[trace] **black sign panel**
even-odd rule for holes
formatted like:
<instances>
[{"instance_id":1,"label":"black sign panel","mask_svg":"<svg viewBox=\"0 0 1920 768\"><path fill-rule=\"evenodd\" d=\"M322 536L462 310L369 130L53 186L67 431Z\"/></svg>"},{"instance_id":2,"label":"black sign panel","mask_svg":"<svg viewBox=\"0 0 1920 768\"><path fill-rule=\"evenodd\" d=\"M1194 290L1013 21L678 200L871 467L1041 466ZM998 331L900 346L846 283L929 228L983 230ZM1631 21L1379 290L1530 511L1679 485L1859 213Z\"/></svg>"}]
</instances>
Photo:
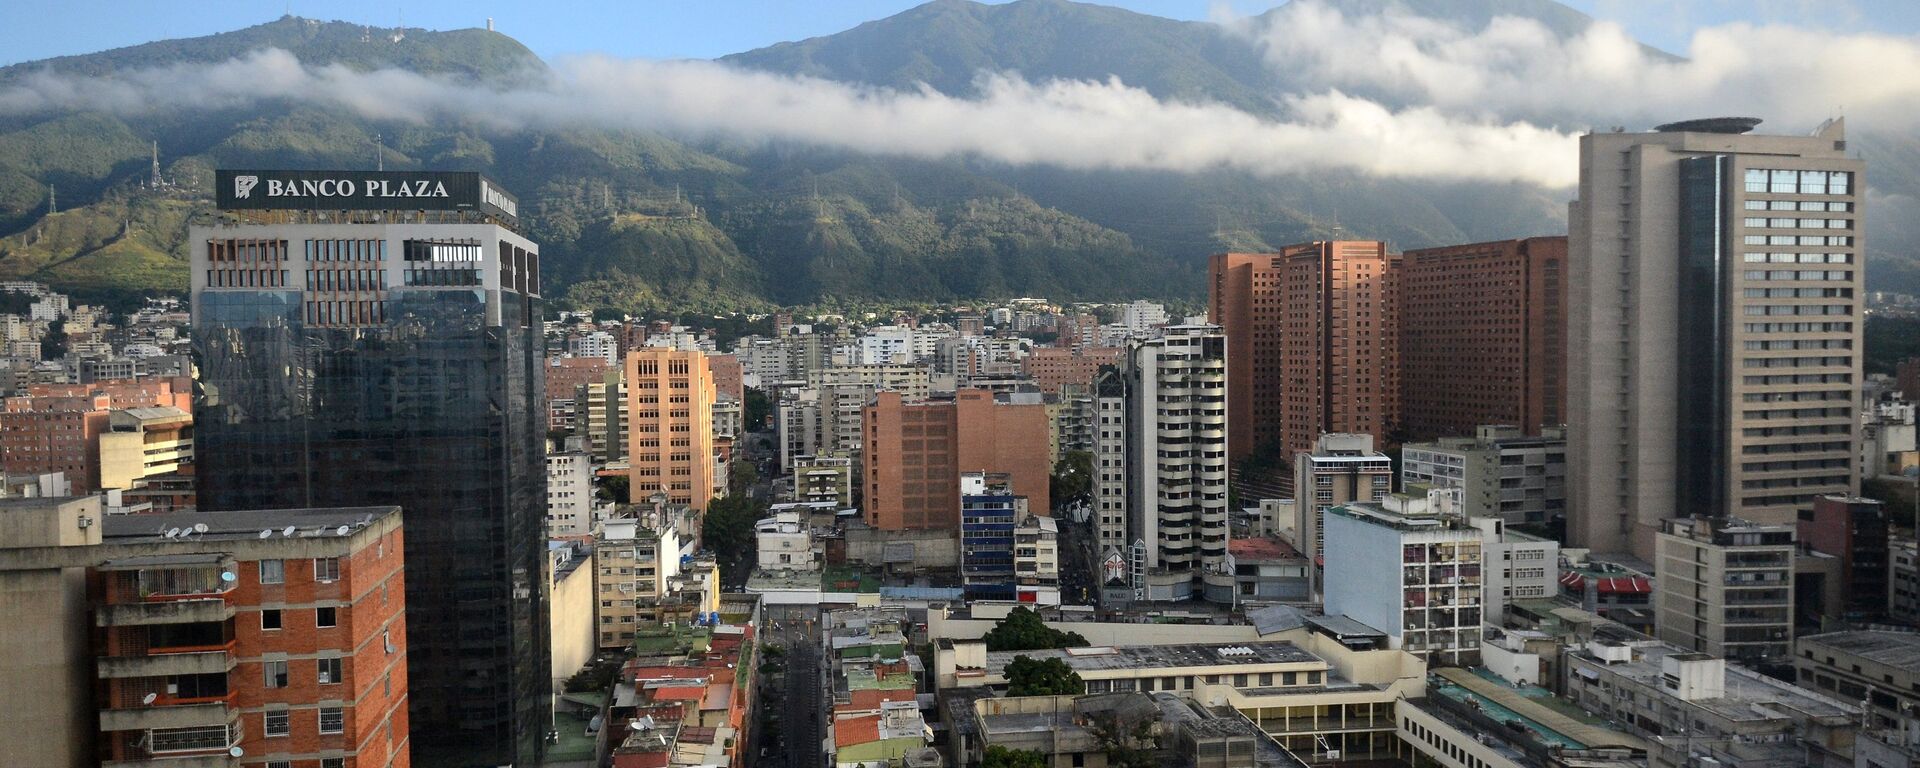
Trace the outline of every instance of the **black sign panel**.
<instances>
[{"instance_id":1,"label":"black sign panel","mask_svg":"<svg viewBox=\"0 0 1920 768\"><path fill-rule=\"evenodd\" d=\"M475 172L240 170L220 170L216 172L216 197L219 210L433 210L478 211L517 222L517 200L489 179Z\"/></svg>"}]
</instances>

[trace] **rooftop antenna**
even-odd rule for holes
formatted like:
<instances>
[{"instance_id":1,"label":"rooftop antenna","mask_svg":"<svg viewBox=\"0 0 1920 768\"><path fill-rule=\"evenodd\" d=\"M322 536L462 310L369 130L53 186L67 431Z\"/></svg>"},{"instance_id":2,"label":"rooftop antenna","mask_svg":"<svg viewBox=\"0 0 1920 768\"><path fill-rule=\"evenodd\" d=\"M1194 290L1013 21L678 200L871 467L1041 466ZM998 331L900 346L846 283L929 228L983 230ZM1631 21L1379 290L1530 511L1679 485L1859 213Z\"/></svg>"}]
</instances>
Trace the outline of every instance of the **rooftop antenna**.
<instances>
[{"instance_id":1,"label":"rooftop antenna","mask_svg":"<svg viewBox=\"0 0 1920 768\"><path fill-rule=\"evenodd\" d=\"M377 133L375 138L376 148L375 154L376 164L376 170L380 171L384 171L384 149L383 136Z\"/></svg>"},{"instance_id":2,"label":"rooftop antenna","mask_svg":"<svg viewBox=\"0 0 1920 768\"><path fill-rule=\"evenodd\" d=\"M151 170L150 187L158 189L161 185L161 173L157 145L157 140L152 141L152 153Z\"/></svg>"},{"instance_id":3,"label":"rooftop antenna","mask_svg":"<svg viewBox=\"0 0 1920 768\"><path fill-rule=\"evenodd\" d=\"M493 17L487 17L486 23L486 27L487 31L491 32L495 31L494 21Z\"/></svg>"},{"instance_id":4,"label":"rooftop antenna","mask_svg":"<svg viewBox=\"0 0 1920 768\"><path fill-rule=\"evenodd\" d=\"M48 204L48 215L52 215L58 212L57 205L56 189L54 185L49 183L48 187L49 191Z\"/></svg>"}]
</instances>

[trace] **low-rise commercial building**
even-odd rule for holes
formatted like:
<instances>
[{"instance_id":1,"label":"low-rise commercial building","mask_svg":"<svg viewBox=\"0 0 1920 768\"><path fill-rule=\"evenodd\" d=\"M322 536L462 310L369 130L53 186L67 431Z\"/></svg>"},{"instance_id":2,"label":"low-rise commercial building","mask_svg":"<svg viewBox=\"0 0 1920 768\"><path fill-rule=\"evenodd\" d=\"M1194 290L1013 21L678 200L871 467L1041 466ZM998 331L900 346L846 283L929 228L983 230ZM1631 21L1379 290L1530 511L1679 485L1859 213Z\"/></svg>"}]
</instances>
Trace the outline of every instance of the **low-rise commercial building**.
<instances>
[{"instance_id":1,"label":"low-rise commercial building","mask_svg":"<svg viewBox=\"0 0 1920 768\"><path fill-rule=\"evenodd\" d=\"M1403 649L1436 665L1471 665L1478 660L1483 618L1483 532L1454 517L1441 515L1428 498L1394 494L1381 503L1357 502L1334 507L1324 513L1326 552L1324 595L1327 613L1351 617L1385 633L1394 648Z\"/></svg>"},{"instance_id":2,"label":"low-rise commercial building","mask_svg":"<svg viewBox=\"0 0 1920 768\"><path fill-rule=\"evenodd\" d=\"M1401 478L1404 487L1420 484L1437 488L1460 488L1463 513L1473 517L1498 517L1510 523L1542 524L1564 515L1566 498L1565 428L1548 426L1532 437L1524 434L1518 426L1478 426L1473 437L1453 437L1403 446Z\"/></svg>"},{"instance_id":3,"label":"low-rise commercial building","mask_svg":"<svg viewBox=\"0 0 1920 768\"><path fill-rule=\"evenodd\" d=\"M1795 639L1793 661L1796 679L1801 687L1822 692L1844 701L1865 703L1872 716L1872 728L1902 728L1914 723L1920 707L1920 633L1873 630L1852 630L1814 635Z\"/></svg>"}]
</instances>

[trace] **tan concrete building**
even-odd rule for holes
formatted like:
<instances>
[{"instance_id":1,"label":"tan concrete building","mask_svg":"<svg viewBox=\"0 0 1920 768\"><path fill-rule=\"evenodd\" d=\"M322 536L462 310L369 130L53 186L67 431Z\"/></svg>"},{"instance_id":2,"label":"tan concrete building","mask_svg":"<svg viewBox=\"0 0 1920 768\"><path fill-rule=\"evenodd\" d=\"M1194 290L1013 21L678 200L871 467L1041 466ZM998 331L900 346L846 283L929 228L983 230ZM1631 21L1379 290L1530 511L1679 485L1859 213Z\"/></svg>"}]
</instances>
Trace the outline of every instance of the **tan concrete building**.
<instances>
[{"instance_id":1,"label":"tan concrete building","mask_svg":"<svg viewBox=\"0 0 1920 768\"><path fill-rule=\"evenodd\" d=\"M1683 648L1747 662L1783 661L1790 651L1794 621L1794 525L1764 525L1734 518L1681 518L1667 521L1656 540L1655 584L1656 632L1660 639Z\"/></svg>"},{"instance_id":2,"label":"tan concrete building","mask_svg":"<svg viewBox=\"0 0 1920 768\"><path fill-rule=\"evenodd\" d=\"M563 691L565 680L580 670L598 648L595 602L597 597L594 583L597 575L591 546L573 542L550 542L547 587L551 608L549 614L551 658L551 671L555 691Z\"/></svg>"},{"instance_id":3,"label":"tan concrete building","mask_svg":"<svg viewBox=\"0 0 1920 768\"><path fill-rule=\"evenodd\" d=\"M645 347L628 351L625 370L627 389L630 498L640 500L656 492L667 493L667 503L705 511L715 484L714 437L711 418L717 391L704 352Z\"/></svg>"},{"instance_id":4,"label":"tan concrete building","mask_svg":"<svg viewBox=\"0 0 1920 768\"><path fill-rule=\"evenodd\" d=\"M1790 522L1820 494L1857 494L1854 390L1861 377L1864 162L1847 154L1843 123L1833 120L1809 136L1747 135L1756 120L1724 119L1671 124L1647 133L1593 133L1580 138L1580 183L1569 213L1568 534L1569 545L1651 558L1661 520L1683 514L1739 516L1763 524Z\"/></svg>"},{"instance_id":5,"label":"tan concrete building","mask_svg":"<svg viewBox=\"0 0 1920 768\"><path fill-rule=\"evenodd\" d=\"M1317 562L1325 555L1324 539L1321 524L1324 513L1334 507L1355 502L1380 502L1392 493L1392 459L1376 450L1373 436L1362 434L1322 434L1309 452L1298 453L1293 461L1295 496L1293 508L1296 518L1292 526L1292 544Z\"/></svg>"},{"instance_id":6,"label":"tan concrete building","mask_svg":"<svg viewBox=\"0 0 1920 768\"><path fill-rule=\"evenodd\" d=\"M113 411L109 416L107 430L99 435L100 489L130 489L146 478L177 473L193 462L193 420L190 412L171 406L158 406Z\"/></svg>"}]
</instances>

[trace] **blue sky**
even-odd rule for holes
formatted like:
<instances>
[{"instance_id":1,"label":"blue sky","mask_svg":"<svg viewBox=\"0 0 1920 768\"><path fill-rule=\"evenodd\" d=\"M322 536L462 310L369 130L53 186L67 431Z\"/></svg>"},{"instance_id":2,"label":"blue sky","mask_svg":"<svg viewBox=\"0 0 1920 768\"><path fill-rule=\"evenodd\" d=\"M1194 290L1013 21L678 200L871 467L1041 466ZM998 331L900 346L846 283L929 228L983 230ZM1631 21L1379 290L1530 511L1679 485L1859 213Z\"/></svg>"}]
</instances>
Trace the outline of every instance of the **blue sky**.
<instances>
[{"instance_id":1,"label":"blue sky","mask_svg":"<svg viewBox=\"0 0 1920 768\"><path fill-rule=\"evenodd\" d=\"M490 0L340 0L322 3L311 0L148 2L132 0L10 0L0 3L0 64L89 52L161 39L204 35L269 21L285 13L385 26L397 25L443 29L480 26L492 15L499 30L520 40L545 58L588 52L647 58L709 58L783 41L829 34L918 5L915 0L663 0L612 3L560 0L497 2ZM1733 21L1778 22L1840 30L1912 35L1920 30L1920 3L1909 0L1565 0L1588 14L1619 21L1643 41L1679 53L1693 28ZM1268 0L1112 0L1106 3L1171 18L1204 19L1222 8L1253 14L1280 3Z\"/></svg>"}]
</instances>

